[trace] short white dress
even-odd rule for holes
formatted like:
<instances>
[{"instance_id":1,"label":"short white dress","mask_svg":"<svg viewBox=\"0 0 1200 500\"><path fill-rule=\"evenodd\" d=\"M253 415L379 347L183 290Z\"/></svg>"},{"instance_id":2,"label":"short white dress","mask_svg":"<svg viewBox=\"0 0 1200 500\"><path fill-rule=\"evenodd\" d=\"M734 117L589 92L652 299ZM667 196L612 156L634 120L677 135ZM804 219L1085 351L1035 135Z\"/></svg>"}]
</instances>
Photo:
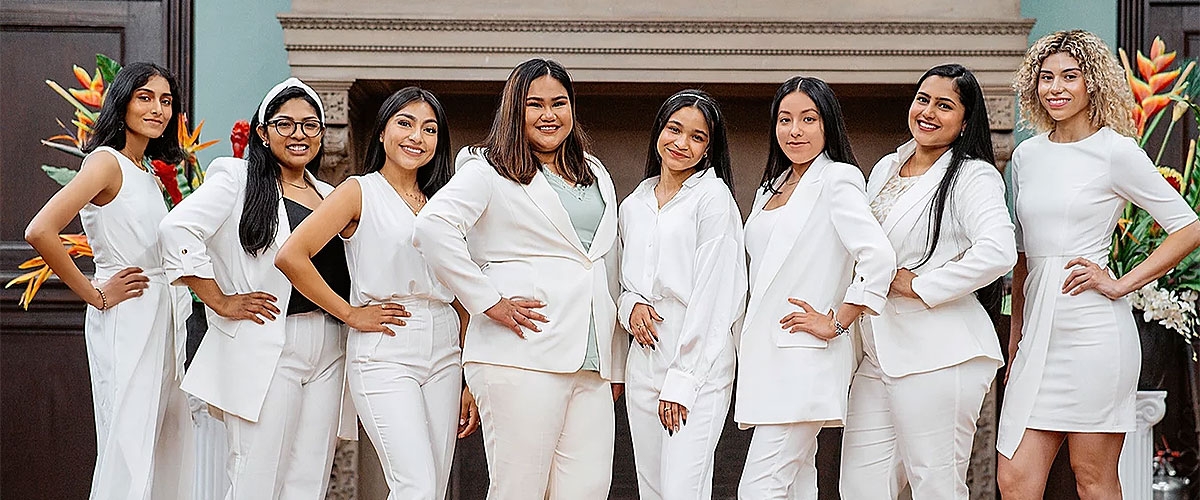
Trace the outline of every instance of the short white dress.
<instances>
[{"instance_id":1,"label":"short white dress","mask_svg":"<svg viewBox=\"0 0 1200 500\"><path fill-rule=\"evenodd\" d=\"M1024 289L1025 297L1022 335L1007 384L998 433L997 451L1011 459L1027 429L1067 432L1127 432L1135 430L1135 394L1140 365L1140 342L1129 304L1124 298L1113 301L1093 289L1074 296L1060 292L1070 270L1064 268L1069 261L1080 256L1105 267L1108 263L1112 235L1127 200L1147 210L1166 231L1174 232L1197 220L1197 215L1164 179L1134 140L1105 127L1092 135L1074 143L1053 143L1046 132L1023 142L1014 152L1011 162L1018 250L1025 253L1028 271Z\"/></svg>"}]
</instances>

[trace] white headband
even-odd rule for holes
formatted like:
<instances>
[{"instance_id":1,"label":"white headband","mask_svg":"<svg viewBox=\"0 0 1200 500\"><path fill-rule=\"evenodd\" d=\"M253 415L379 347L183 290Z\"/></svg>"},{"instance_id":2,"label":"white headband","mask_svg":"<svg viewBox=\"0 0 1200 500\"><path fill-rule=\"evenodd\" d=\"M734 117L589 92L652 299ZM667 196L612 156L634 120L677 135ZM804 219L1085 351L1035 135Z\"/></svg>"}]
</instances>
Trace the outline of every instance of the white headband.
<instances>
[{"instance_id":1,"label":"white headband","mask_svg":"<svg viewBox=\"0 0 1200 500\"><path fill-rule=\"evenodd\" d=\"M322 101L316 92L310 87L295 77L291 77L273 87L266 95L259 106L257 115L260 123L265 123L266 119L266 109L271 101L282 92L289 88L299 88L308 94L316 103L320 121L324 124L325 118Z\"/></svg>"}]
</instances>

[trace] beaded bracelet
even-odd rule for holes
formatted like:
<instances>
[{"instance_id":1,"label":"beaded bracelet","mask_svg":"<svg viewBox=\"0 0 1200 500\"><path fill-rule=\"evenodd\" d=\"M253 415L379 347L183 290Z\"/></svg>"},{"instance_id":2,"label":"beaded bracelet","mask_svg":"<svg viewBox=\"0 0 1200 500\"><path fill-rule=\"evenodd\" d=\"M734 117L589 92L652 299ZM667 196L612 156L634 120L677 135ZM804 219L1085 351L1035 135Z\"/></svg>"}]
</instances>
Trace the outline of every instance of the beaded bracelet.
<instances>
[{"instance_id":1,"label":"beaded bracelet","mask_svg":"<svg viewBox=\"0 0 1200 500\"><path fill-rule=\"evenodd\" d=\"M104 292L99 287L94 287L96 291L100 294L102 300L102 304L99 310L103 311L108 308L108 304L106 296Z\"/></svg>"}]
</instances>

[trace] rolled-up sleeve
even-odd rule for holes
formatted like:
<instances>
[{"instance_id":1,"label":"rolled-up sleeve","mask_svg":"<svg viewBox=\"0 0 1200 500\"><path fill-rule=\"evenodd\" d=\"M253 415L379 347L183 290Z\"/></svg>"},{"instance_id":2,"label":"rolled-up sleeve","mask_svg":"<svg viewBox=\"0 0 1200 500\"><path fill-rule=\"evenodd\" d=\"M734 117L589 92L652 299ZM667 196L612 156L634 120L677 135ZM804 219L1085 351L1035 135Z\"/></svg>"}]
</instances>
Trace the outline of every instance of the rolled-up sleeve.
<instances>
[{"instance_id":1,"label":"rolled-up sleeve","mask_svg":"<svg viewBox=\"0 0 1200 500\"><path fill-rule=\"evenodd\" d=\"M207 170L204 183L166 215L160 224L160 246L165 272L170 282L174 284L181 278L187 276L210 279L215 279L212 262L207 249L207 240L220 229L230 217L236 204L242 203L240 186L244 181L245 172L244 161L236 158L218 158L211 162Z\"/></svg>"},{"instance_id":2,"label":"rolled-up sleeve","mask_svg":"<svg viewBox=\"0 0 1200 500\"><path fill-rule=\"evenodd\" d=\"M896 270L896 256L891 244L877 220L871 213L865 192L865 182L860 171L851 166L835 163L826 168L830 170L825 176L825 182L830 183L830 214L839 240L855 261L853 281L846 291L844 302L864 306L873 314L878 314L884 305Z\"/></svg>"}]
</instances>

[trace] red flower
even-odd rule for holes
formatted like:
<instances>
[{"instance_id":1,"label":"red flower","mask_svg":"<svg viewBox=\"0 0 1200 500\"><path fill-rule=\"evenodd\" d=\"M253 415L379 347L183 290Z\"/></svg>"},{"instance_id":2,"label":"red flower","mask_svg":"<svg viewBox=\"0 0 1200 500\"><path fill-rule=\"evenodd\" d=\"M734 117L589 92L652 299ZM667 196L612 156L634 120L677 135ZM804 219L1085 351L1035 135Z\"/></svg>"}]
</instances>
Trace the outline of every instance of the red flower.
<instances>
[{"instance_id":1,"label":"red flower","mask_svg":"<svg viewBox=\"0 0 1200 500\"><path fill-rule=\"evenodd\" d=\"M163 188L169 196L173 205L182 201L183 197L178 184L176 167L168 164L161 160L153 160L152 162L154 173L158 178Z\"/></svg>"},{"instance_id":2,"label":"red flower","mask_svg":"<svg viewBox=\"0 0 1200 500\"><path fill-rule=\"evenodd\" d=\"M244 152L248 144L249 136L249 123L245 120L239 120L234 125L231 131L230 139L234 156L238 158L243 158Z\"/></svg>"}]
</instances>

